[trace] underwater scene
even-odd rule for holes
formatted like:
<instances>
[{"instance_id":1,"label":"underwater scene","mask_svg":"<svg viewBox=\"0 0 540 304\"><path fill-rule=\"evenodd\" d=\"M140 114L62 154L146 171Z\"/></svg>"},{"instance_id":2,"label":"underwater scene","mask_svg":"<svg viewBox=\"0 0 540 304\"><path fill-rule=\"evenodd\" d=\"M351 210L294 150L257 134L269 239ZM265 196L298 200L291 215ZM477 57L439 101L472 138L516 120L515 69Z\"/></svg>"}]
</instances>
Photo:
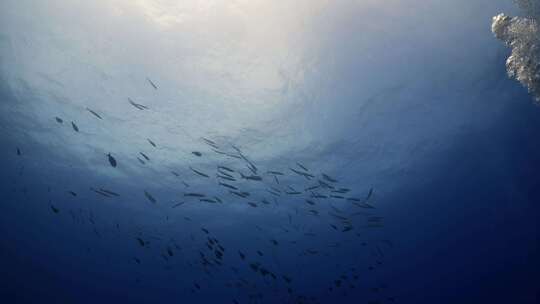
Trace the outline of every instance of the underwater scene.
<instances>
[{"instance_id":1,"label":"underwater scene","mask_svg":"<svg viewBox=\"0 0 540 304\"><path fill-rule=\"evenodd\" d=\"M0 303L360 303L539 303L540 289L539 215L540 205L540 0L335 0L270 1L266 0L107 0L86 1L52 0L1 0L0 5L0 273Z\"/></svg>"}]
</instances>

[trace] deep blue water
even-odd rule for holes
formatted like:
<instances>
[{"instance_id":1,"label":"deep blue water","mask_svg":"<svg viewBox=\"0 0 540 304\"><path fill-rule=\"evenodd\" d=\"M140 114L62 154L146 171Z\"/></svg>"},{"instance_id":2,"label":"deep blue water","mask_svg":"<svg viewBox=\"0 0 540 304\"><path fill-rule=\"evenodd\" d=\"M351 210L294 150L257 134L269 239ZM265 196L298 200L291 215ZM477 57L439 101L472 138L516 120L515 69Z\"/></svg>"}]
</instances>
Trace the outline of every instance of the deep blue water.
<instances>
[{"instance_id":1,"label":"deep blue water","mask_svg":"<svg viewBox=\"0 0 540 304\"><path fill-rule=\"evenodd\" d=\"M293 9L288 5L217 7L209 17L194 9L184 23L171 25L159 18L151 22L130 3L69 4L59 0L46 5L31 1L0 3L0 78L0 205L0 298L3 303L236 303L355 303L537 303L540 290L539 240L540 144L540 109L519 83L507 78L504 65L508 52L489 32L490 17L502 11L517 12L508 1L460 1L445 3L408 0L400 3L300 2ZM140 109L128 103L127 97L149 108ZM241 174L261 177L261 181L242 178ZM109 152L118 164L111 167Z\"/></svg>"}]
</instances>

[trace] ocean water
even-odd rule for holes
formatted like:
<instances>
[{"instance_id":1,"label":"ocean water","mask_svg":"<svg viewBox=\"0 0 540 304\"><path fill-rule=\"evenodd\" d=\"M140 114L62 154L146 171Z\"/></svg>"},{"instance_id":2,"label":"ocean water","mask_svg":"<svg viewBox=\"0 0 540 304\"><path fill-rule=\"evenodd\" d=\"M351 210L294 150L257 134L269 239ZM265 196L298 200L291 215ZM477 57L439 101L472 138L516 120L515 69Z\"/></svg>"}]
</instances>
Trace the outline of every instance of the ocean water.
<instances>
[{"instance_id":1,"label":"ocean water","mask_svg":"<svg viewBox=\"0 0 540 304\"><path fill-rule=\"evenodd\" d=\"M524 87L506 76L505 61L510 51L490 33L491 17L500 13L521 14L511 1L294 1L97 1L93 2L9 0L0 2L0 207L0 302L9 303L538 303L540 281L538 241L540 142L540 110Z\"/></svg>"}]
</instances>

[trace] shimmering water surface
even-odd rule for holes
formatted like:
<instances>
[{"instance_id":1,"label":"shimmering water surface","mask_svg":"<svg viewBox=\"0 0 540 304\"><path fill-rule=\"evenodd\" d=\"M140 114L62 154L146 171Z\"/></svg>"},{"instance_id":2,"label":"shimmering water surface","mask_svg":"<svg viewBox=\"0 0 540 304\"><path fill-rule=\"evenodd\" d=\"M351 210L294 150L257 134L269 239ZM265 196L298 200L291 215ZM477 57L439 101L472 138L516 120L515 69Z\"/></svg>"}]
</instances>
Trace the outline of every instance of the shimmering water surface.
<instances>
[{"instance_id":1,"label":"shimmering water surface","mask_svg":"<svg viewBox=\"0 0 540 304\"><path fill-rule=\"evenodd\" d=\"M511 15L523 14L510 0L422 1L418 0L362 1L171 1L163 0L65 1L5 0L0 3L0 133L1 137L0 300L9 303L537 303L539 284L537 205L540 197L539 156L540 110L524 87L506 76L505 61L511 51L491 34L492 17L502 12Z\"/></svg>"}]
</instances>

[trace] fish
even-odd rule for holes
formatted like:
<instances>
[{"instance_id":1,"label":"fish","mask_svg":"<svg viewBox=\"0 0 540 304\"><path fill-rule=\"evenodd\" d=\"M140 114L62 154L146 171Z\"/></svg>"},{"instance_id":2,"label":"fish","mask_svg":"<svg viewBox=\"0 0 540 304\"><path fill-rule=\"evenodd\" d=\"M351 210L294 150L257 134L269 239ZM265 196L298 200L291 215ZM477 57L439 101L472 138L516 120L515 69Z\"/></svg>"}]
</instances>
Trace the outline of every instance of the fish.
<instances>
[{"instance_id":1,"label":"fish","mask_svg":"<svg viewBox=\"0 0 540 304\"><path fill-rule=\"evenodd\" d=\"M241 173L241 178L248 180L257 181L262 181L262 177L261 177L257 175L251 175L247 176Z\"/></svg>"},{"instance_id":2,"label":"fish","mask_svg":"<svg viewBox=\"0 0 540 304\"><path fill-rule=\"evenodd\" d=\"M155 143L151 140L147 138L147 140L153 147L157 147Z\"/></svg>"},{"instance_id":3,"label":"fish","mask_svg":"<svg viewBox=\"0 0 540 304\"><path fill-rule=\"evenodd\" d=\"M136 239L141 247L144 247L145 245L145 241L139 237L136 238Z\"/></svg>"},{"instance_id":4,"label":"fish","mask_svg":"<svg viewBox=\"0 0 540 304\"><path fill-rule=\"evenodd\" d=\"M237 151L238 154L242 155L242 151L237 147L233 145L231 145L232 148Z\"/></svg>"},{"instance_id":5,"label":"fish","mask_svg":"<svg viewBox=\"0 0 540 304\"><path fill-rule=\"evenodd\" d=\"M287 191L284 193L291 195L296 195L301 194L301 192L295 191Z\"/></svg>"},{"instance_id":6,"label":"fish","mask_svg":"<svg viewBox=\"0 0 540 304\"><path fill-rule=\"evenodd\" d=\"M112 191L105 189L101 188L99 189L100 191L113 196L118 196L116 197L120 196L120 195Z\"/></svg>"},{"instance_id":7,"label":"fish","mask_svg":"<svg viewBox=\"0 0 540 304\"><path fill-rule=\"evenodd\" d=\"M323 180L324 178L326 181L334 183L338 182L337 180L333 178L326 174L322 173Z\"/></svg>"},{"instance_id":8,"label":"fish","mask_svg":"<svg viewBox=\"0 0 540 304\"><path fill-rule=\"evenodd\" d=\"M252 207L258 207L258 205L257 204L252 202L248 202L248 204Z\"/></svg>"},{"instance_id":9,"label":"fish","mask_svg":"<svg viewBox=\"0 0 540 304\"><path fill-rule=\"evenodd\" d=\"M314 175L304 172L301 172L297 170L290 168L289 168L291 171L295 173L304 177L309 180L312 178L314 178Z\"/></svg>"},{"instance_id":10,"label":"fish","mask_svg":"<svg viewBox=\"0 0 540 304\"><path fill-rule=\"evenodd\" d=\"M240 157L245 161L246 161L247 165L246 165L250 171L252 171L253 174L257 174L258 168L246 157L241 153L239 153Z\"/></svg>"},{"instance_id":11,"label":"fish","mask_svg":"<svg viewBox=\"0 0 540 304\"><path fill-rule=\"evenodd\" d=\"M78 196L76 195L78 194L73 191L68 191L68 193L75 197Z\"/></svg>"},{"instance_id":12,"label":"fish","mask_svg":"<svg viewBox=\"0 0 540 304\"><path fill-rule=\"evenodd\" d=\"M331 192L336 193L343 193L341 194L347 193L351 190L347 188L340 188L336 190L332 190Z\"/></svg>"},{"instance_id":13,"label":"fish","mask_svg":"<svg viewBox=\"0 0 540 304\"><path fill-rule=\"evenodd\" d=\"M203 228L200 229L207 234L209 234L209 231L207 229Z\"/></svg>"},{"instance_id":14,"label":"fish","mask_svg":"<svg viewBox=\"0 0 540 304\"><path fill-rule=\"evenodd\" d=\"M230 178L234 178L234 177L226 172L223 172L218 169L218 173L222 175L223 176L229 177Z\"/></svg>"},{"instance_id":15,"label":"fish","mask_svg":"<svg viewBox=\"0 0 540 304\"><path fill-rule=\"evenodd\" d=\"M260 271L261 275L265 276L269 274L270 272L266 269L262 267L261 266Z\"/></svg>"},{"instance_id":16,"label":"fish","mask_svg":"<svg viewBox=\"0 0 540 304\"><path fill-rule=\"evenodd\" d=\"M219 181L219 185L225 187L235 190L238 190L238 188L229 184L224 183L220 182Z\"/></svg>"},{"instance_id":17,"label":"fish","mask_svg":"<svg viewBox=\"0 0 540 304\"><path fill-rule=\"evenodd\" d=\"M150 159L147 155L142 152L139 152L140 155L144 157L147 161L150 161Z\"/></svg>"},{"instance_id":18,"label":"fish","mask_svg":"<svg viewBox=\"0 0 540 304\"><path fill-rule=\"evenodd\" d=\"M250 263L250 265L249 265L252 270L256 272L258 272L259 267L259 263Z\"/></svg>"},{"instance_id":19,"label":"fish","mask_svg":"<svg viewBox=\"0 0 540 304\"><path fill-rule=\"evenodd\" d=\"M22 154L20 148L16 148L16 152L18 156L22 156L20 155Z\"/></svg>"},{"instance_id":20,"label":"fish","mask_svg":"<svg viewBox=\"0 0 540 304\"><path fill-rule=\"evenodd\" d=\"M117 162L115 158L109 153L107 154L108 160L109 162L112 167L117 167Z\"/></svg>"},{"instance_id":21,"label":"fish","mask_svg":"<svg viewBox=\"0 0 540 304\"><path fill-rule=\"evenodd\" d=\"M90 190L96 193L109 198L110 197L112 196L100 190L94 189L95 188L90 188Z\"/></svg>"},{"instance_id":22,"label":"fish","mask_svg":"<svg viewBox=\"0 0 540 304\"><path fill-rule=\"evenodd\" d=\"M307 211L311 212L313 215L317 215L320 213L316 210L311 209Z\"/></svg>"},{"instance_id":23,"label":"fish","mask_svg":"<svg viewBox=\"0 0 540 304\"><path fill-rule=\"evenodd\" d=\"M217 202L222 203L222 200L218 197L215 196L214 198Z\"/></svg>"},{"instance_id":24,"label":"fish","mask_svg":"<svg viewBox=\"0 0 540 304\"><path fill-rule=\"evenodd\" d=\"M264 256L264 255L261 251L257 250L257 254L260 256Z\"/></svg>"},{"instance_id":25,"label":"fish","mask_svg":"<svg viewBox=\"0 0 540 304\"><path fill-rule=\"evenodd\" d=\"M75 132L79 132L79 127L77 127L77 126L72 120L71 125L71 126Z\"/></svg>"},{"instance_id":26,"label":"fish","mask_svg":"<svg viewBox=\"0 0 540 304\"><path fill-rule=\"evenodd\" d=\"M247 166L249 170L250 169L251 172L256 175L258 170L257 167L250 162L249 161Z\"/></svg>"},{"instance_id":27,"label":"fish","mask_svg":"<svg viewBox=\"0 0 540 304\"><path fill-rule=\"evenodd\" d=\"M267 189L266 191L275 196L280 196L280 194L271 190L269 190Z\"/></svg>"},{"instance_id":28,"label":"fish","mask_svg":"<svg viewBox=\"0 0 540 304\"><path fill-rule=\"evenodd\" d=\"M150 85L156 90L158 89L158 88L154 82L150 79L148 77L146 78Z\"/></svg>"},{"instance_id":29,"label":"fish","mask_svg":"<svg viewBox=\"0 0 540 304\"><path fill-rule=\"evenodd\" d=\"M342 232L346 232L351 230L354 228L351 226L345 226L342 231Z\"/></svg>"},{"instance_id":30,"label":"fish","mask_svg":"<svg viewBox=\"0 0 540 304\"><path fill-rule=\"evenodd\" d=\"M271 203L266 200L267 199L262 199L261 202L264 204L268 205Z\"/></svg>"},{"instance_id":31,"label":"fish","mask_svg":"<svg viewBox=\"0 0 540 304\"><path fill-rule=\"evenodd\" d=\"M58 214L60 210L51 204L50 207L53 212L57 214L57 212Z\"/></svg>"},{"instance_id":32,"label":"fish","mask_svg":"<svg viewBox=\"0 0 540 304\"><path fill-rule=\"evenodd\" d=\"M208 178L210 177L206 174L194 169L191 167L189 167L193 172L199 175L204 177Z\"/></svg>"},{"instance_id":33,"label":"fish","mask_svg":"<svg viewBox=\"0 0 540 304\"><path fill-rule=\"evenodd\" d=\"M277 177L278 176L273 175L275 176L273 176L276 183L277 184L279 185L280 183Z\"/></svg>"},{"instance_id":34,"label":"fish","mask_svg":"<svg viewBox=\"0 0 540 304\"><path fill-rule=\"evenodd\" d=\"M312 193L311 197L314 198L327 198L327 196L325 195L320 194L316 193Z\"/></svg>"},{"instance_id":35,"label":"fish","mask_svg":"<svg viewBox=\"0 0 540 304\"><path fill-rule=\"evenodd\" d=\"M186 202L181 202L179 203L178 203L172 206L172 208L176 208L184 204Z\"/></svg>"},{"instance_id":36,"label":"fish","mask_svg":"<svg viewBox=\"0 0 540 304\"><path fill-rule=\"evenodd\" d=\"M184 196L187 197L197 197L201 198L206 196L204 194L196 193L184 193Z\"/></svg>"},{"instance_id":37,"label":"fish","mask_svg":"<svg viewBox=\"0 0 540 304\"><path fill-rule=\"evenodd\" d=\"M229 156L229 154L225 152L215 149L211 149L213 152L223 155Z\"/></svg>"},{"instance_id":38,"label":"fish","mask_svg":"<svg viewBox=\"0 0 540 304\"><path fill-rule=\"evenodd\" d=\"M145 163L143 160L138 157L136 157L139 162L144 165Z\"/></svg>"},{"instance_id":39,"label":"fish","mask_svg":"<svg viewBox=\"0 0 540 304\"><path fill-rule=\"evenodd\" d=\"M215 146L217 149L217 144L213 141L203 137L201 139L207 143L207 144Z\"/></svg>"},{"instance_id":40,"label":"fish","mask_svg":"<svg viewBox=\"0 0 540 304\"><path fill-rule=\"evenodd\" d=\"M238 159L242 159L242 157L240 157L240 156L228 153L221 153L229 157L235 158ZM213 150L216 152L219 152L215 150Z\"/></svg>"},{"instance_id":41,"label":"fish","mask_svg":"<svg viewBox=\"0 0 540 304\"><path fill-rule=\"evenodd\" d=\"M192 154L198 157L201 157L202 155L202 153L197 151L193 151Z\"/></svg>"},{"instance_id":42,"label":"fish","mask_svg":"<svg viewBox=\"0 0 540 304\"><path fill-rule=\"evenodd\" d=\"M250 194L247 192L231 191L229 191L230 193L238 196L244 198L249 196Z\"/></svg>"},{"instance_id":43,"label":"fish","mask_svg":"<svg viewBox=\"0 0 540 304\"><path fill-rule=\"evenodd\" d=\"M337 195L330 195L331 198L341 199L345 199L345 197Z\"/></svg>"},{"instance_id":44,"label":"fish","mask_svg":"<svg viewBox=\"0 0 540 304\"><path fill-rule=\"evenodd\" d=\"M273 187L270 187L271 190L278 193L281 193L281 190L278 189Z\"/></svg>"},{"instance_id":45,"label":"fish","mask_svg":"<svg viewBox=\"0 0 540 304\"><path fill-rule=\"evenodd\" d=\"M244 159L246 162L247 163L246 166L253 174L257 174L257 170L258 170L256 166L254 166L251 162L244 158Z\"/></svg>"},{"instance_id":46,"label":"fish","mask_svg":"<svg viewBox=\"0 0 540 304\"><path fill-rule=\"evenodd\" d=\"M229 177L217 174L216 177L230 181L236 181L236 179L234 178Z\"/></svg>"},{"instance_id":47,"label":"fish","mask_svg":"<svg viewBox=\"0 0 540 304\"><path fill-rule=\"evenodd\" d=\"M102 119L102 117L94 111L88 108L85 109L88 111L92 114L99 119Z\"/></svg>"},{"instance_id":48,"label":"fish","mask_svg":"<svg viewBox=\"0 0 540 304\"><path fill-rule=\"evenodd\" d=\"M199 200L201 201L200 202L216 203L217 203L217 201L212 199L204 198Z\"/></svg>"},{"instance_id":49,"label":"fish","mask_svg":"<svg viewBox=\"0 0 540 304\"><path fill-rule=\"evenodd\" d=\"M284 173L277 171L267 171L267 174L278 175L284 175Z\"/></svg>"},{"instance_id":50,"label":"fish","mask_svg":"<svg viewBox=\"0 0 540 304\"><path fill-rule=\"evenodd\" d=\"M370 189L367 196L365 200L366 203L369 201L373 194L373 188L370 188Z\"/></svg>"},{"instance_id":51,"label":"fish","mask_svg":"<svg viewBox=\"0 0 540 304\"><path fill-rule=\"evenodd\" d=\"M352 202L352 204L354 204L356 206L362 208L373 209L376 208L366 203L362 203Z\"/></svg>"},{"instance_id":52,"label":"fish","mask_svg":"<svg viewBox=\"0 0 540 304\"><path fill-rule=\"evenodd\" d=\"M282 275L282 277L286 282L287 283L291 283L292 279L289 277L285 275Z\"/></svg>"},{"instance_id":53,"label":"fish","mask_svg":"<svg viewBox=\"0 0 540 304\"><path fill-rule=\"evenodd\" d=\"M325 188L334 189L334 187L323 181L319 180L318 183L319 181L320 186Z\"/></svg>"},{"instance_id":54,"label":"fish","mask_svg":"<svg viewBox=\"0 0 540 304\"><path fill-rule=\"evenodd\" d=\"M140 259L139 259L135 257L134 256L134 260L137 264L141 264L141 263Z\"/></svg>"},{"instance_id":55,"label":"fish","mask_svg":"<svg viewBox=\"0 0 540 304\"><path fill-rule=\"evenodd\" d=\"M234 170L225 166L218 166L219 171L220 170L224 170L233 173L231 172L235 172Z\"/></svg>"},{"instance_id":56,"label":"fish","mask_svg":"<svg viewBox=\"0 0 540 304\"><path fill-rule=\"evenodd\" d=\"M157 202L155 198L149 193L145 190L144 193L147 199L151 202L155 204Z\"/></svg>"},{"instance_id":57,"label":"fish","mask_svg":"<svg viewBox=\"0 0 540 304\"><path fill-rule=\"evenodd\" d=\"M297 166L304 170L305 171L309 171L305 166L298 162L296 162Z\"/></svg>"},{"instance_id":58,"label":"fish","mask_svg":"<svg viewBox=\"0 0 540 304\"><path fill-rule=\"evenodd\" d=\"M319 185L314 185L316 186L312 186L304 189L304 191L311 191L320 187Z\"/></svg>"},{"instance_id":59,"label":"fish","mask_svg":"<svg viewBox=\"0 0 540 304\"><path fill-rule=\"evenodd\" d=\"M270 240L273 244L277 246L278 244L279 243L275 240L273 239L271 240Z\"/></svg>"},{"instance_id":60,"label":"fish","mask_svg":"<svg viewBox=\"0 0 540 304\"><path fill-rule=\"evenodd\" d=\"M314 202L310 200L306 199L306 203L307 203L311 205L315 205L315 202Z\"/></svg>"},{"instance_id":61,"label":"fish","mask_svg":"<svg viewBox=\"0 0 540 304\"><path fill-rule=\"evenodd\" d=\"M55 117L56 122L60 124L64 123L63 122L63 120L61 118L57 117Z\"/></svg>"},{"instance_id":62,"label":"fish","mask_svg":"<svg viewBox=\"0 0 540 304\"><path fill-rule=\"evenodd\" d=\"M140 110L145 110L149 108L141 104L136 103L130 98L128 98L128 102L136 108Z\"/></svg>"}]
</instances>

